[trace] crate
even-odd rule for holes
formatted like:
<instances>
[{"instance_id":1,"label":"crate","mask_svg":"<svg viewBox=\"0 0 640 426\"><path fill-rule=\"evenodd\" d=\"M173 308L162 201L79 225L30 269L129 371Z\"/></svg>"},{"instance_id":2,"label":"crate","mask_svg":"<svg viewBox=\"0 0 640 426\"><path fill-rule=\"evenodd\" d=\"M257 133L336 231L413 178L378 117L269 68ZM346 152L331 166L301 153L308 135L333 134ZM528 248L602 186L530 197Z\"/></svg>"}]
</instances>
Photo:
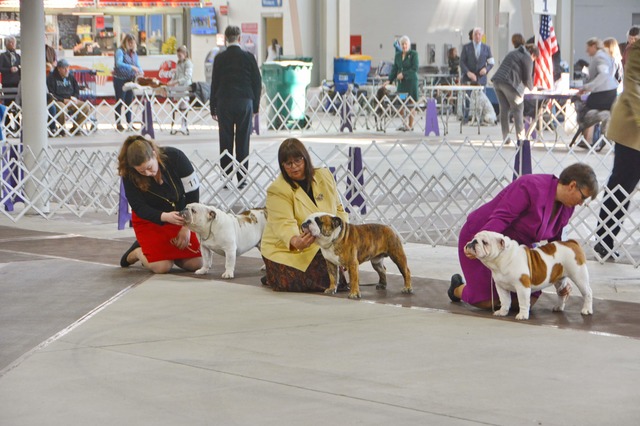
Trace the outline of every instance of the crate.
<instances>
[{"instance_id":1,"label":"crate","mask_svg":"<svg viewBox=\"0 0 640 426\"><path fill-rule=\"evenodd\" d=\"M341 58L334 58L334 81L337 81L337 75L341 73L347 73L354 74L354 84L366 84L368 75L371 67L371 58L363 55L350 55L352 56Z\"/></svg>"}]
</instances>

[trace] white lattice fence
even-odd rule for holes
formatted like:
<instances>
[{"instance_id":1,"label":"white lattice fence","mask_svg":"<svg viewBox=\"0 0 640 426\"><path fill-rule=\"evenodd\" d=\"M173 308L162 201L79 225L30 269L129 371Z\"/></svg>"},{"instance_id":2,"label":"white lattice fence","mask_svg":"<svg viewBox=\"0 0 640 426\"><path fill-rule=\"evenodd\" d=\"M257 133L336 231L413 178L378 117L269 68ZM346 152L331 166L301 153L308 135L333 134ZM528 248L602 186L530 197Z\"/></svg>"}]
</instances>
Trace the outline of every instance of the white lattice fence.
<instances>
[{"instance_id":1,"label":"white lattice fence","mask_svg":"<svg viewBox=\"0 0 640 426\"><path fill-rule=\"evenodd\" d=\"M454 115L445 92L431 91L412 104L409 100L390 95L379 98L370 90L352 89L343 94L327 90L309 90L306 98L300 99L291 95L284 98L278 93L271 99L263 89L259 119L261 131L332 133L348 130L355 132L395 129L404 125L407 111L413 109L415 117L414 131L424 134L427 100L432 97L436 100L442 129L447 128L450 113ZM116 129L115 114L116 106L120 106L123 115L129 112L132 116L134 130L141 129L144 102L151 102L155 130L160 131L169 131L185 117L190 128L212 129L217 127L217 123L212 119L208 102L203 104L195 98L190 100L185 110L180 110L177 99L156 96L153 92L139 93L129 107L119 100L115 105L104 100L94 104L87 102L85 106L86 111L69 111L56 108L53 102L49 104L48 128L50 136L71 135L89 135L95 132L111 132ZM555 133L555 139L568 140L576 130L575 113L571 103L562 104L551 100L546 107L546 111L540 123L543 131ZM7 136L19 137L22 124L20 105L13 103L9 105L5 131ZM65 124L61 126L55 124L59 117ZM75 126L73 121L83 121L82 126Z\"/></svg>"},{"instance_id":2,"label":"white lattice fence","mask_svg":"<svg viewBox=\"0 0 640 426\"><path fill-rule=\"evenodd\" d=\"M513 179L515 171L513 166L517 151L513 145L499 146L490 141L455 143L444 140L439 142L379 144L374 142L362 148L362 172L355 175L349 164L350 146L310 145L310 151L315 165L332 167L345 204L349 208L351 220L356 223L371 222L387 223L396 229L404 240L439 245L456 244L457 235L468 213L492 198ZM20 153L18 145L4 145L1 167L2 177L2 214L17 222L28 210L49 218L60 212L69 212L80 217L89 212L102 212L113 216L118 209L120 181L117 175L117 152L66 148L48 149L36 156L28 150ZM226 174L220 167L218 158L207 158L196 151L187 152L201 178L201 201L224 209L238 211L264 204L266 188L279 173L275 149L267 147L252 151L249 161L248 185L240 190L235 185L236 162ZM602 189L598 198L577 209L568 227L566 236L592 244L605 185L610 172L613 153L609 142L602 152L569 149L565 146L533 147L533 172L559 174L563 168L578 161L590 164L597 174ZM640 190L636 189L627 198L630 202L622 229L616 239L616 249L621 252L624 261L640 266L640 256L637 251L640 241ZM9 211L13 202L18 203L15 210Z\"/></svg>"}]
</instances>

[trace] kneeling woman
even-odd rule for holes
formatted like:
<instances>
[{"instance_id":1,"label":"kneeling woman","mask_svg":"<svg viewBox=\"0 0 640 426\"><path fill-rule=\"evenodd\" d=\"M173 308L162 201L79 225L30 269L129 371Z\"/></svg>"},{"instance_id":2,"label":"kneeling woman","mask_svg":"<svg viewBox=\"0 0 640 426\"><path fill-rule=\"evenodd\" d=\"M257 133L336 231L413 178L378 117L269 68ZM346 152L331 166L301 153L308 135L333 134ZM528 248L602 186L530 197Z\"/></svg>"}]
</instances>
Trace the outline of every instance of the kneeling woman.
<instances>
[{"instance_id":1,"label":"kneeling woman","mask_svg":"<svg viewBox=\"0 0 640 426\"><path fill-rule=\"evenodd\" d=\"M122 178L126 195L132 210L132 222L137 241L131 247L121 258L121 267L127 267L139 261L147 268L155 273L168 273L174 264L187 271L195 271L203 266L197 236L184 226L184 220L179 212L189 203L199 201L199 181L189 160L182 151L171 147L160 148L152 141L140 136L130 136L125 141L118 156L119 174Z\"/></svg>"},{"instance_id":2,"label":"kneeling woman","mask_svg":"<svg viewBox=\"0 0 640 426\"><path fill-rule=\"evenodd\" d=\"M492 283L491 271L478 260L468 256L466 245L480 231L494 231L505 235L521 244L531 247L536 243L544 241L557 241L561 240L564 227L568 224L576 206L581 205L589 198L594 199L598 192L598 182L594 171L588 164L576 163L565 168L558 177L546 174L537 174L523 175L508 185L492 200L470 213L460 232L458 244L458 254L464 277L459 274L452 275L448 296L454 302L462 301L482 309L495 309L494 302L499 300L498 295ZM531 296L531 305L533 305L541 293L535 291ZM560 295L568 294L570 287L560 290Z\"/></svg>"},{"instance_id":3,"label":"kneeling woman","mask_svg":"<svg viewBox=\"0 0 640 426\"><path fill-rule=\"evenodd\" d=\"M327 168L314 168L309 154L302 142L295 138L285 139L279 148L278 159L281 173L267 189L266 205L268 222L262 238L261 251L266 267L266 279L262 282L277 291L291 291L304 292L323 291L329 287L329 280L326 263L313 236L307 232L301 232L301 224L311 213L324 212L339 216L342 220L347 221L348 217L341 203L334 178Z\"/></svg>"}]
</instances>

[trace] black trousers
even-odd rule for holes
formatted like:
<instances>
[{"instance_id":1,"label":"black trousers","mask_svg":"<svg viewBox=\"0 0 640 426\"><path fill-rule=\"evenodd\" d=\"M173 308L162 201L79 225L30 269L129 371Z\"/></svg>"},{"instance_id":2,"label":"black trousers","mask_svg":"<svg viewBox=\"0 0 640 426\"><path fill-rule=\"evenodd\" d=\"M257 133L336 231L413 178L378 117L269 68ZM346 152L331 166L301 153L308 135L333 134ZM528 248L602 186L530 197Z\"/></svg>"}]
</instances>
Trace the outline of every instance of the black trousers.
<instances>
[{"instance_id":1,"label":"black trousers","mask_svg":"<svg viewBox=\"0 0 640 426\"><path fill-rule=\"evenodd\" d=\"M217 111L219 130L219 138L221 158L221 166L228 177L231 173L232 169L232 157L235 147L235 157L237 161L241 166L236 174L238 182L242 184L248 169L248 162L250 139L253 121L253 101L250 99L242 98L240 99L219 99L217 103ZM227 154L223 154L226 150Z\"/></svg>"},{"instance_id":2,"label":"black trousers","mask_svg":"<svg viewBox=\"0 0 640 426\"><path fill-rule=\"evenodd\" d=\"M130 80L126 80L114 77L113 82L115 94L115 98L117 103L115 109L115 118L116 124L120 124L122 104L117 100L122 100L127 108L125 114L127 124L131 124L132 118L132 114L130 108L133 101L134 95L134 90L124 91L123 86Z\"/></svg>"},{"instance_id":3,"label":"black trousers","mask_svg":"<svg viewBox=\"0 0 640 426\"><path fill-rule=\"evenodd\" d=\"M613 242L614 238L619 232L629 205L630 201L621 190L617 190L610 196L605 195L603 206L600 211L598 227L596 233L599 241L607 248L613 248ZM614 162L612 172L607 184L607 188L612 191L618 184L628 193L633 192L640 180L640 151L616 143L614 149ZM620 207L611 217L609 214L618 208Z\"/></svg>"}]
</instances>

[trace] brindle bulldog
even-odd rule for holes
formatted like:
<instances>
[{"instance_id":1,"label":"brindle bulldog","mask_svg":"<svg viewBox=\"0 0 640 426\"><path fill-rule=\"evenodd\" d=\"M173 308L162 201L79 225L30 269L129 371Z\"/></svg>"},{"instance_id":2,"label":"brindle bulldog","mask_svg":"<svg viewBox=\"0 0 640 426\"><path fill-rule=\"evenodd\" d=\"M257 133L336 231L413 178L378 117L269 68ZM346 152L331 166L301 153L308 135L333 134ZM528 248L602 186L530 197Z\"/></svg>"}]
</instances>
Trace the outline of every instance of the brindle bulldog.
<instances>
[{"instance_id":1,"label":"brindle bulldog","mask_svg":"<svg viewBox=\"0 0 640 426\"><path fill-rule=\"evenodd\" d=\"M408 294L412 293L411 278L405 253L400 239L391 227L381 224L370 224L356 225L343 222L339 217L325 213L314 213L308 217L302 225L302 230L307 230L316 238L315 242L320 246L323 255L327 262L330 278L330 286L324 293L335 294L336 286L337 267L341 266L347 269L350 279L350 299L359 299L361 295L359 289L359 264L369 260L379 276L379 282L375 288L380 289L386 289L387 282L386 275L386 269L383 264L384 257L390 257L397 266L404 279L404 287L402 293Z\"/></svg>"}]
</instances>

